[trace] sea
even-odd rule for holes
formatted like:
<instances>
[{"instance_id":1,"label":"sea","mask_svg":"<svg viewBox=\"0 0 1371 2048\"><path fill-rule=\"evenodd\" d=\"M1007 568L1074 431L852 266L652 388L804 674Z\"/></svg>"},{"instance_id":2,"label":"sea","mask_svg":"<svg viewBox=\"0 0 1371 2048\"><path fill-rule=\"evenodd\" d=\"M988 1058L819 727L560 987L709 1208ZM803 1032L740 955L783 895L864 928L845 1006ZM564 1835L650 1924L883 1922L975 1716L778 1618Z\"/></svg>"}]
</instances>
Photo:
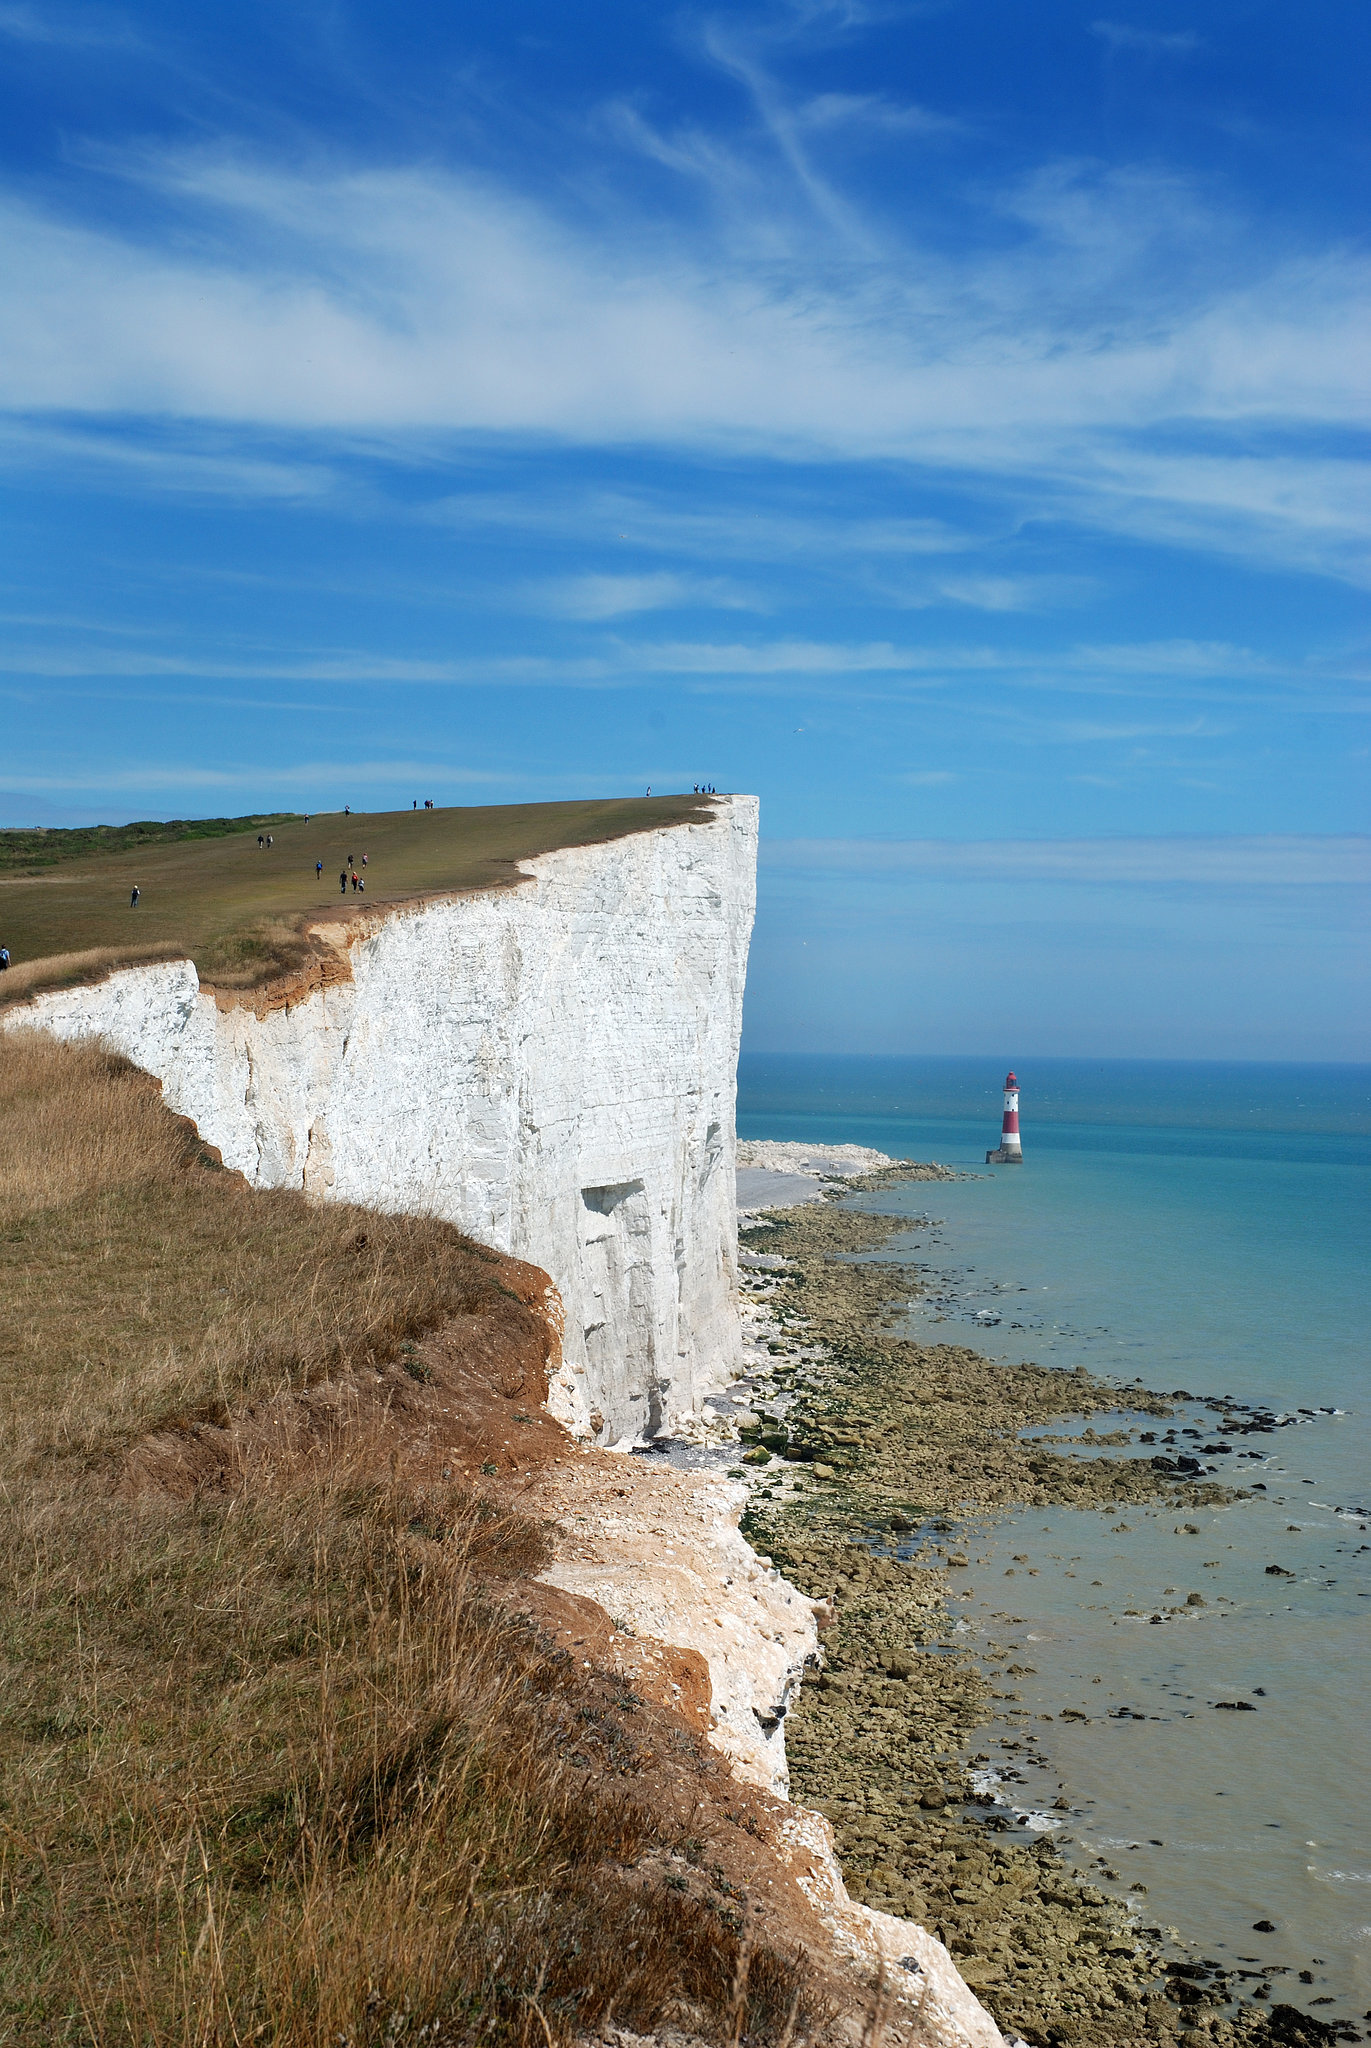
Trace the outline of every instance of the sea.
<instances>
[{"instance_id":1,"label":"sea","mask_svg":"<svg viewBox=\"0 0 1371 2048\"><path fill-rule=\"evenodd\" d=\"M1004 1070L979 1059L743 1055L739 1073L739 1137L857 1144L962 1170L966 1179L901 1186L864 1200L911 1218L889 1253L926 1268L926 1290L906 1313L909 1336L970 1344L989 1357L1085 1367L1121 1387L1119 1412L1038 1429L1068 1455L1189 1455L1250 1497L1218 1509L1024 1510L964 1522L955 1641L983 1653L999 1699L970 1756L986 1814L1025 1838L1049 1832L1086 1876L1128 1900L1140 1925L1163 1929L1258 1993L1354 2029L1364 2025L1371 1999L1371 1363L1367 1291L1371 1229L1371 1067L1018 1059L1024 1165L986 1166L998 1138ZM1136 1381L1175 1396L1175 1414L1163 1421L1126 1410L1126 1389ZM1213 1401L1227 1397L1273 1426L1221 1437ZM1125 1442L1080 1444L1086 1428Z\"/></svg>"}]
</instances>

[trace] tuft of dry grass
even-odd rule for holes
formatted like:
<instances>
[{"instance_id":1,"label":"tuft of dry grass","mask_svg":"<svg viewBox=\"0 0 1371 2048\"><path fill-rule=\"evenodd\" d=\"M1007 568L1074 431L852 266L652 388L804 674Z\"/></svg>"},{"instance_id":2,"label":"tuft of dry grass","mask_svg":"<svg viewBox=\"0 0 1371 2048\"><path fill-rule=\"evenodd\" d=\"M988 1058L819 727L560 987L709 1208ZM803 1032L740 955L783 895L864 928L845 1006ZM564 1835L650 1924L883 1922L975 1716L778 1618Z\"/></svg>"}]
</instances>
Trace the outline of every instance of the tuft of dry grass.
<instances>
[{"instance_id":1,"label":"tuft of dry grass","mask_svg":"<svg viewBox=\"0 0 1371 2048\"><path fill-rule=\"evenodd\" d=\"M467 1486L407 1481L363 1420L333 1458L244 1458L217 1489L127 1490L144 1432L210 1413L228 1420L323 1377L385 1385L377 1363L449 1316L484 1336L480 1356L525 1370L546 1359L547 1333L519 1270L440 1225L252 1193L163 1108L154 1085L108 1053L20 1037L0 1041L0 1389L5 1425L0 1490L0 2035L5 2041L180 2048L506 2042L555 2048L615 2019L645 2032L681 2015L715 2039L789 2042L818 2012L802 1963L748 1937L729 1897L684 1896L663 1858L674 1828L653 1769L669 1753L688 1774L718 1772L680 1722L542 1636L519 1595L547 1555L543 1528Z\"/></svg>"},{"instance_id":2,"label":"tuft of dry grass","mask_svg":"<svg viewBox=\"0 0 1371 2048\"><path fill-rule=\"evenodd\" d=\"M89 985L100 981L117 968L155 964L182 956L173 940L121 946L91 947L83 950L56 953L47 957L13 963L0 978L0 1004L13 1004L41 991Z\"/></svg>"},{"instance_id":3,"label":"tuft of dry grass","mask_svg":"<svg viewBox=\"0 0 1371 2048\"><path fill-rule=\"evenodd\" d=\"M301 921L280 917L250 919L238 927L229 926L208 935L196 950L196 967L204 983L226 990L255 989L297 977L328 960L331 951L314 941Z\"/></svg>"},{"instance_id":4,"label":"tuft of dry grass","mask_svg":"<svg viewBox=\"0 0 1371 2048\"><path fill-rule=\"evenodd\" d=\"M123 1060L89 1044L65 1047L38 1031L8 1034L0 1044L0 1221L9 1243L19 1242L23 1221L88 1199L98 1192L111 1196L148 1183L174 1184L192 1150L187 1127L165 1111L158 1088ZM13 1324L13 1304L4 1321Z\"/></svg>"}]
</instances>

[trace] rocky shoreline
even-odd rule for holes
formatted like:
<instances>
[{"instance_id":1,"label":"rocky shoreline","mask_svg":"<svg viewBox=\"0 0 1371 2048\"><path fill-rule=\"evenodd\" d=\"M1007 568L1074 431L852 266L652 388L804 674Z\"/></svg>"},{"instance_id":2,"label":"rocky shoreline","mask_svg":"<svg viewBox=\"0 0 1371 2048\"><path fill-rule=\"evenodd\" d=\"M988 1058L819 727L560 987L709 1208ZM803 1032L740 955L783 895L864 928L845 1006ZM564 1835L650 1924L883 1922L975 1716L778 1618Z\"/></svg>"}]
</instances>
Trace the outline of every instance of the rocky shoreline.
<instances>
[{"instance_id":1,"label":"rocky shoreline","mask_svg":"<svg viewBox=\"0 0 1371 2048\"><path fill-rule=\"evenodd\" d=\"M832 1603L821 1671L810 1676L786 1721L793 1797L830 1819L850 1895L877 1909L915 1920L940 1937L1004 2032L1040 2047L1183 2042L1184 2048L1330 2044L1339 2031L1289 2005L1239 2002L1219 1967L1196 1958L1174 1929L1144 1926L1125 1902L1081 1881L1044 1828L1036 1840L1017 1839L1003 1808L977 1796L973 1732L993 1716L990 1677L959 1648L955 1602L969 1596L955 1530L961 1516L1025 1505L1115 1509L1159 1500L1180 1509L1235 1500L1237 1492L1139 1456L1065 1456L1019 1432L1061 1417L1131 1409L1147 1417L1172 1414L1172 1396L1135 1387L1125 1393L1085 1372L992 1362L963 1344L919 1345L897 1334L901 1311L928 1286L925 1269L886 1250L912 1221L832 1199L909 1181L953 1178L946 1168L852 1160L798 1206L751 1212L741 1231L749 1369L730 1401L754 1487L743 1531L810 1598ZM1037 1736L1025 1725L1017 1737L1029 1758ZM991 1642L988 1663L1010 1654Z\"/></svg>"}]
</instances>

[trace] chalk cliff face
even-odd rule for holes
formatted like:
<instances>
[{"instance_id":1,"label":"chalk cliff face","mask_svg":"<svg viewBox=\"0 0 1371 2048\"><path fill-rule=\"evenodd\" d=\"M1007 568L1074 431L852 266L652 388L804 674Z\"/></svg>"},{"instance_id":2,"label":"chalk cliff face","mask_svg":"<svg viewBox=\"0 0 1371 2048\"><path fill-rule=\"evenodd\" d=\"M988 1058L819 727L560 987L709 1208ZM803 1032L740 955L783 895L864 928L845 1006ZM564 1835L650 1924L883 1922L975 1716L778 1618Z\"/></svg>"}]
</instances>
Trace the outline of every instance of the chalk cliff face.
<instances>
[{"instance_id":1,"label":"chalk cliff face","mask_svg":"<svg viewBox=\"0 0 1371 2048\"><path fill-rule=\"evenodd\" d=\"M743 989L755 898L756 799L717 799L713 817L524 861L519 885L377 912L369 929L320 926L346 956L350 976L279 1008L220 1007L187 961L125 970L92 987L43 994L6 1018L69 1036L100 1036L162 1080L166 1100L252 1182L398 1211L432 1213L551 1272L565 1307L564 1362L550 1404L562 1419L609 1442L656 1432L726 1377L738 1351L733 1111Z\"/></svg>"}]
</instances>

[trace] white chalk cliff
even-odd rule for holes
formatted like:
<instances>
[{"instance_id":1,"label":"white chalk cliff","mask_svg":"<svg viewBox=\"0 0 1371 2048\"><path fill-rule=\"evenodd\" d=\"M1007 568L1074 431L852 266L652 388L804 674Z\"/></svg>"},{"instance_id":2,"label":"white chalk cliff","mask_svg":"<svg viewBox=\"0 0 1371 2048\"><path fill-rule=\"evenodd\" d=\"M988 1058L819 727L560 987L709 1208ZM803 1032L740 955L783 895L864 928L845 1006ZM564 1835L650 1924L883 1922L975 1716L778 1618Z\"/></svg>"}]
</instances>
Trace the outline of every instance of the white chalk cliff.
<instances>
[{"instance_id":1,"label":"white chalk cliff","mask_svg":"<svg viewBox=\"0 0 1371 2048\"><path fill-rule=\"evenodd\" d=\"M358 926L318 927L346 956L348 977L277 1008L215 1001L188 960L122 970L93 986L49 992L6 1014L8 1025L37 1025L65 1038L99 1036L162 1081L165 1099L253 1183L397 1211L431 1213L550 1272L565 1308L564 1361L551 1401L560 1418L609 1442L653 1433L689 1412L730 1375L738 1352L733 1118L743 990L755 899L757 800L735 796L713 801L712 817L524 860L519 884L394 907Z\"/></svg>"},{"instance_id":2,"label":"white chalk cliff","mask_svg":"<svg viewBox=\"0 0 1371 2048\"><path fill-rule=\"evenodd\" d=\"M745 972L755 903L757 801L713 799L709 818L523 860L518 884L402 904L315 927L342 971L295 1001L236 1001L203 988L189 960L119 970L93 986L51 991L4 1011L0 1025L105 1041L162 1082L165 1100L255 1186L301 1188L314 1197L437 1216L549 1273L565 1315L561 1363L548 1406L576 1431L619 1443L671 1427L735 1377L741 1358L735 1181L735 1090ZM818 1644L813 1605L749 1548L736 1527L744 1490L716 1474L636 1471L634 1488L606 1486L594 1459L562 1471L563 1510L585 1509L545 1577L627 1619L635 1633L702 1653L711 1674L711 1738L740 1776L783 1795L787 1784L783 1719ZM782 1847L839 1950L886 1984L890 2035L938 2048L1006 2048L997 2028L931 1935L847 1899L826 1819L793 1807L781 1828ZM770 1181L778 1168L818 1182L811 1161L759 1146L752 1168ZM824 1155L823 1171L859 1170L879 1157L846 1159Z\"/></svg>"}]
</instances>

